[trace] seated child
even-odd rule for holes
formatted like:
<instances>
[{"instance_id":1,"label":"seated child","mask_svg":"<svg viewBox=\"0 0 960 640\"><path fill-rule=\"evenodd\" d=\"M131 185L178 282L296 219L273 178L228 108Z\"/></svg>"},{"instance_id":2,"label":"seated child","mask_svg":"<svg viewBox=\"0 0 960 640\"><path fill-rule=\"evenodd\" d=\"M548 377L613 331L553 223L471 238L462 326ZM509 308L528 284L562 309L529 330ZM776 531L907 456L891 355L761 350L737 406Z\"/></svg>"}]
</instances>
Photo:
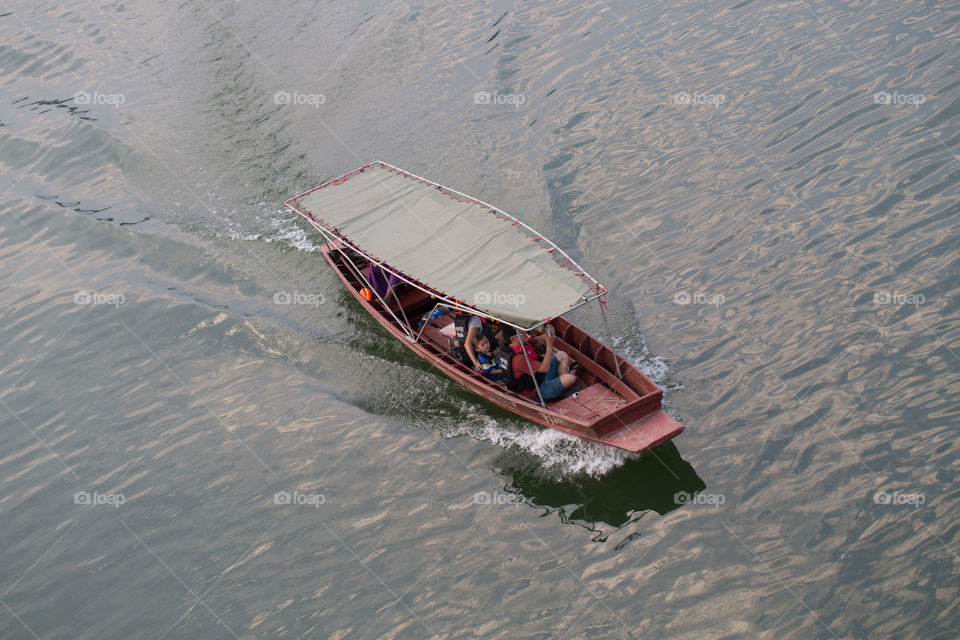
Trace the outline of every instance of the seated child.
<instances>
[{"instance_id":1,"label":"seated child","mask_svg":"<svg viewBox=\"0 0 960 640\"><path fill-rule=\"evenodd\" d=\"M481 334L476 342L476 355L482 371L487 378L494 382L503 382L503 370L496 368L493 361L494 359L490 352L491 347L489 339L486 335Z\"/></svg>"}]
</instances>

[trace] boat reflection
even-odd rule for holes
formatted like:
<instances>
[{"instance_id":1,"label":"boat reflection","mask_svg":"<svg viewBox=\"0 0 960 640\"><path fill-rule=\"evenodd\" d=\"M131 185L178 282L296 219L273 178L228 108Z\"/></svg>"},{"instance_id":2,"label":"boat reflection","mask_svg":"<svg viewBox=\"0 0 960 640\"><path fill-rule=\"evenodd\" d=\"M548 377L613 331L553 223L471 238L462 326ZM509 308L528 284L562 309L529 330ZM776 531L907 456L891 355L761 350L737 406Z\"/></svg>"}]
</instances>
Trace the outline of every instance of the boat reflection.
<instances>
[{"instance_id":1,"label":"boat reflection","mask_svg":"<svg viewBox=\"0 0 960 640\"><path fill-rule=\"evenodd\" d=\"M690 464L683 460L676 446L670 441L652 451L630 460L599 478L586 475L570 478L552 476L545 472L539 459L525 456L519 458L508 454L499 457L495 463L510 483L508 490L517 492L533 505L555 511L564 522L578 524L606 536L606 532L596 526L601 523L617 528L652 511L662 515L682 506L682 501L674 497L681 492L691 495L707 487Z\"/></svg>"}]
</instances>

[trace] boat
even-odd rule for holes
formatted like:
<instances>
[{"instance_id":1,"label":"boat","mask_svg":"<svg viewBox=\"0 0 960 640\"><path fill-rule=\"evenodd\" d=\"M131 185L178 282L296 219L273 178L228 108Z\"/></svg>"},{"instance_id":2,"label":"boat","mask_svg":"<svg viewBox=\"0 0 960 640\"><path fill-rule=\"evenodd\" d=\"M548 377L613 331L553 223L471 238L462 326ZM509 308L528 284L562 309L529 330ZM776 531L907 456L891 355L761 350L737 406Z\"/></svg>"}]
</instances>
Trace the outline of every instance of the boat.
<instances>
[{"instance_id":1,"label":"boat","mask_svg":"<svg viewBox=\"0 0 960 640\"><path fill-rule=\"evenodd\" d=\"M520 220L491 205L384 162L375 161L288 199L284 204L305 219L323 238L322 254L358 303L397 339L437 369L475 394L535 423L582 438L632 452L648 451L676 437L685 427L662 409L663 390L627 359L613 351L605 310L607 290L560 248ZM545 330L554 334L554 346L577 362L576 384L558 399L545 402L538 386L532 399L484 376L451 353L451 345L457 342L455 314L467 314L530 334ZM597 301L610 344L605 343L571 322L566 314ZM371 283L371 267L390 276L386 290Z\"/></svg>"}]
</instances>

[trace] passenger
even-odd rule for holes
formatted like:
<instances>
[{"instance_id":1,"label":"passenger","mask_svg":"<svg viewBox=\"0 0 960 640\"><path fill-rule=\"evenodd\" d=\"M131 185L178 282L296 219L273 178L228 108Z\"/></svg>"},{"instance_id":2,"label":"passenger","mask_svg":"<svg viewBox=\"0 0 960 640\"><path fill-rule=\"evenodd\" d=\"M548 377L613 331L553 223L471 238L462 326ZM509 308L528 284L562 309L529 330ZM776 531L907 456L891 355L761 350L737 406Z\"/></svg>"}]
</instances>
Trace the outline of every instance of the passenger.
<instances>
[{"instance_id":1,"label":"passenger","mask_svg":"<svg viewBox=\"0 0 960 640\"><path fill-rule=\"evenodd\" d=\"M532 367L543 401L555 400L576 383L577 377L570 373L571 362L568 353L554 349L554 337L549 331L543 338L546 351L542 360L535 348L539 339L531 337L524 345L521 340L521 334L514 329L508 327L504 334L509 337L509 344L514 353L511 362L512 379L507 382L508 389L535 400L538 399L529 367Z\"/></svg>"},{"instance_id":2,"label":"passenger","mask_svg":"<svg viewBox=\"0 0 960 640\"><path fill-rule=\"evenodd\" d=\"M489 341L492 349L497 347L499 343L496 332L492 322L485 320L478 316L473 315L468 319L466 334L463 343L463 348L466 358L464 362L467 366L471 366L478 371L484 371L477 356L477 342L481 336L486 336Z\"/></svg>"},{"instance_id":3,"label":"passenger","mask_svg":"<svg viewBox=\"0 0 960 640\"><path fill-rule=\"evenodd\" d=\"M372 262L369 266L368 278L370 283L380 298L382 298L388 305L392 298L396 298L395 288L404 282L403 280L391 270L384 266L379 266Z\"/></svg>"},{"instance_id":4,"label":"passenger","mask_svg":"<svg viewBox=\"0 0 960 640\"><path fill-rule=\"evenodd\" d=\"M489 338L485 335L481 334L476 343L476 355L484 376L494 382L502 382L504 373L502 369L497 368L494 363L494 357L491 353L491 344Z\"/></svg>"}]
</instances>

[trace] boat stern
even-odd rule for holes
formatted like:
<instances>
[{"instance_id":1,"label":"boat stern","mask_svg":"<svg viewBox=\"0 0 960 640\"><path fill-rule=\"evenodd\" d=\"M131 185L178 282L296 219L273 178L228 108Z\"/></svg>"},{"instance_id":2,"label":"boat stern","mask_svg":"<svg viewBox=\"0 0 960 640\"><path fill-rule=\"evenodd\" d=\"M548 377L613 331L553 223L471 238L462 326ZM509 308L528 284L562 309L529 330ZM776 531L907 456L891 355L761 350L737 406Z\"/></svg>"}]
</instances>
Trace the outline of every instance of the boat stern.
<instances>
[{"instance_id":1,"label":"boat stern","mask_svg":"<svg viewBox=\"0 0 960 640\"><path fill-rule=\"evenodd\" d=\"M618 448L633 452L641 452L650 450L670 440L683 431L684 426L664 411L660 410L624 424L619 428L611 430L597 437L599 441Z\"/></svg>"}]
</instances>

